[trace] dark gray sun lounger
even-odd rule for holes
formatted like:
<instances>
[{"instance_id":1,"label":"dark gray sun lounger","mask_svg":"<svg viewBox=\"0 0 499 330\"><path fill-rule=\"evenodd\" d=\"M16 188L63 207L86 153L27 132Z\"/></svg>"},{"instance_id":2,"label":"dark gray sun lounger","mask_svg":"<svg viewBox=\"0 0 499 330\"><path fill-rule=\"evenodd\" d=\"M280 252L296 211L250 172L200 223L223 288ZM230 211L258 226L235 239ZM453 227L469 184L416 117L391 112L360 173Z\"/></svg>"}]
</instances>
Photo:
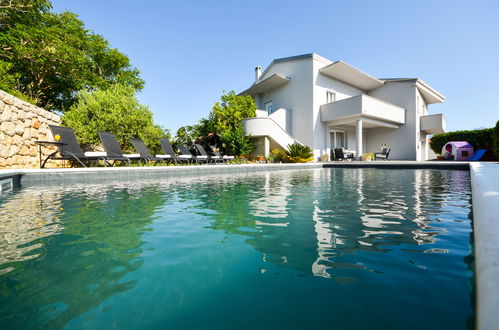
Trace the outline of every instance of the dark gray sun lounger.
<instances>
[{"instance_id":1,"label":"dark gray sun lounger","mask_svg":"<svg viewBox=\"0 0 499 330\"><path fill-rule=\"evenodd\" d=\"M130 140L139 154L140 156L140 162L144 164L144 166L148 162L153 161L155 165L159 163L164 163L165 159L157 156L156 157L151 154L148 149L144 142L139 138L131 138Z\"/></svg>"},{"instance_id":2,"label":"dark gray sun lounger","mask_svg":"<svg viewBox=\"0 0 499 330\"><path fill-rule=\"evenodd\" d=\"M233 156L227 155L223 155L218 151L212 151L215 156L222 159L223 162L227 162L235 159L235 157Z\"/></svg>"},{"instance_id":3,"label":"dark gray sun lounger","mask_svg":"<svg viewBox=\"0 0 499 330\"><path fill-rule=\"evenodd\" d=\"M93 152L83 152L76 138L75 132L72 128L52 125L48 125L52 133L53 137L60 136L58 142L62 144L58 145L58 150L52 153L41 162L40 167L43 168L48 160L63 160L76 161L84 167L88 167L83 163L93 161L97 162L101 160L105 162L107 158L105 154ZM60 156L56 156L58 152Z\"/></svg>"},{"instance_id":4,"label":"dark gray sun lounger","mask_svg":"<svg viewBox=\"0 0 499 330\"><path fill-rule=\"evenodd\" d=\"M208 154L203 146L199 144L194 144L196 149L200 155L196 157L199 159L207 160L205 161L208 163L210 162L217 163L217 161L223 162L223 158L215 155L213 156Z\"/></svg>"},{"instance_id":5,"label":"dark gray sun lounger","mask_svg":"<svg viewBox=\"0 0 499 330\"><path fill-rule=\"evenodd\" d=\"M130 166L130 159L135 159L139 160L141 155L127 155L129 156L123 154L121 148L117 139L115 135L111 133L103 131L97 131L105 151L107 159L115 162L117 161L126 162ZM114 165L114 164L109 163L107 164Z\"/></svg>"},{"instance_id":6,"label":"dark gray sun lounger","mask_svg":"<svg viewBox=\"0 0 499 330\"><path fill-rule=\"evenodd\" d=\"M176 164L179 162L183 162L184 161L189 164L189 160L185 158L182 159L177 157L177 156L168 138L159 138L160 143L164 154L160 155L155 155L158 157L163 157L168 158Z\"/></svg>"},{"instance_id":7,"label":"dark gray sun lounger","mask_svg":"<svg viewBox=\"0 0 499 330\"><path fill-rule=\"evenodd\" d=\"M191 153L186 146L180 145L178 145L177 148L178 149L180 154L179 154L178 158L181 159L187 159L187 163L198 162L200 162L200 160Z\"/></svg>"}]
</instances>

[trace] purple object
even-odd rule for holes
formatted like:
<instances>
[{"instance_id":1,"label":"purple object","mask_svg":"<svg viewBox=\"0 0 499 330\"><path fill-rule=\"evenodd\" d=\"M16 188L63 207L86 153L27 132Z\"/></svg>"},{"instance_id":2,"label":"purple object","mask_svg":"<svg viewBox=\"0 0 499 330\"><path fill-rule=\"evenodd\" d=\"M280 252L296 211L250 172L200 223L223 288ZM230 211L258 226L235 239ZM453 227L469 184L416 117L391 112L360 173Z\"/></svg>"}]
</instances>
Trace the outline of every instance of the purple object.
<instances>
[{"instance_id":1,"label":"purple object","mask_svg":"<svg viewBox=\"0 0 499 330\"><path fill-rule=\"evenodd\" d=\"M445 144L442 150L442 155L446 158L450 159L451 158L455 160L464 161L468 160L472 157L474 152L472 145L465 141L453 141Z\"/></svg>"}]
</instances>

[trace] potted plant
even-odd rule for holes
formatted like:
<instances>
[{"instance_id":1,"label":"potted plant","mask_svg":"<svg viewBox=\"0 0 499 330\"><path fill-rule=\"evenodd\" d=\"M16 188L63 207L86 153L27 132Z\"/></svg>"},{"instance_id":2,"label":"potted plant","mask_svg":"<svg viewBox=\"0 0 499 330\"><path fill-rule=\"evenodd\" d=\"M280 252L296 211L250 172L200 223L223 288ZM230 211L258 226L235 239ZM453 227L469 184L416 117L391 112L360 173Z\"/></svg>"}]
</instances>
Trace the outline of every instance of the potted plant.
<instances>
[{"instance_id":1,"label":"potted plant","mask_svg":"<svg viewBox=\"0 0 499 330\"><path fill-rule=\"evenodd\" d=\"M372 153L365 153L363 154L362 155L362 161L369 161L373 160L375 155Z\"/></svg>"}]
</instances>

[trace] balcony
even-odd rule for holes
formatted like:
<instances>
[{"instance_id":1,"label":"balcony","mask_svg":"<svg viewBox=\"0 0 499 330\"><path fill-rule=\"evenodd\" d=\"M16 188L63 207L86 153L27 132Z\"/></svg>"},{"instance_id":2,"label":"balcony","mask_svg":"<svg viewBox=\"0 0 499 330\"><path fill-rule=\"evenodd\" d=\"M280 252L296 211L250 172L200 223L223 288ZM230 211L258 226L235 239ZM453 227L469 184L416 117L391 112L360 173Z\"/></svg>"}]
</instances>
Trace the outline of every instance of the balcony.
<instances>
[{"instance_id":1,"label":"balcony","mask_svg":"<svg viewBox=\"0 0 499 330\"><path fill-rule=\"evenodd\" d=\"M420 131L422 131L428 134L444 133L446 130L446 125L445 118L443 114L434 114L432 115L421 116L420 119Z\"/></svg>"},{"instance_id":2,"label":"balcony","mask_svg":"<svg viewBox=\"0 0 499 330\"><path fill-rule=\"evenodd\" d=\"M321 116L321 121L336 125L343 124L350 124L360 119L375 126L396 127L405 123L405 109L379 99L363 94L327 104L322 105L320 110Z\"/></svg>"}]
</instances>

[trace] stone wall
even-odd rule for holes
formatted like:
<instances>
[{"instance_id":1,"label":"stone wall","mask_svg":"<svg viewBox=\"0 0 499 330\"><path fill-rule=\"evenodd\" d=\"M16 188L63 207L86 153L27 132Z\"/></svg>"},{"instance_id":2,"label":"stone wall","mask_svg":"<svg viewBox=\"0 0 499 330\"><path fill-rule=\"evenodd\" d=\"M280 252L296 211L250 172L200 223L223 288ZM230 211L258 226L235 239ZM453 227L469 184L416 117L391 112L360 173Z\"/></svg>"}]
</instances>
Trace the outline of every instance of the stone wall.
<instances>
[{"instance_id":1,"label":"stone wall","mask_svg":"<svg viewBox=\"0 0 499 330\"><path fill-rule=\"evenodd\" d=\"M60 116L33 105L0 90L0 169L13 168L38 168L39 162L38 146L34 142L40 140L46 140L53 141L48 124L60 125L61 120ZM44 147L41 154L45 157L55 150L55 147ZM55 162L49 162L46 167L53 167L59 165Z\"/></svg>"}]
</instances>

